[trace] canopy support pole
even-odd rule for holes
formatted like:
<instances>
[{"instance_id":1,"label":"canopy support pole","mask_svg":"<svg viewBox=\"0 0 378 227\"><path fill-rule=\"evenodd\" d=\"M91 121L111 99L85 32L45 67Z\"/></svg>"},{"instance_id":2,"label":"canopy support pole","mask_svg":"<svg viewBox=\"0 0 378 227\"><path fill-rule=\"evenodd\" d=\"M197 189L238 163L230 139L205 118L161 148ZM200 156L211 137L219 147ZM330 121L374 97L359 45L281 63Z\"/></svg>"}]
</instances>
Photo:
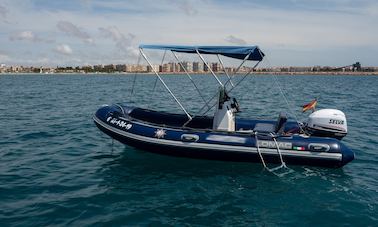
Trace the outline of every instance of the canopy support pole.
<instances>
[{"instance_id":1,"label":"canopy support pole","mask_svg":"<svg viewBox=\"0 0 378 227\"><path fill-rule=\"evenodd\" d=\"M183 65L174 51L171 51L174 56L175 57L177 61L183 69L185 73L190 80L192 82L200 96L204 102L207 107L209 107L208 103L202 95L199 89L191 76L188 72L186 68Z\"/></svg>"},{"instance_id":2,"label":"canopy support pole","mask_svg":"<svg viewBox=\"0 0 378 227\"><path fill-rule=\"evenodd\" d=\"M196 51L196 52L200 58L210 71L211 73L217 81L223 88L224 86L220 80L218 78L211 68L200 53L199 52L197 48Z\"/></svg>"},{"instance_id":3,"label":"canopy support pole","mask_svg":"<svg viewBox=\"0 0 378 227\"><path fill-rule=\"evenodd\" d=\"M238 67L232 76L225 82L225 86L226 86L228 82L232 82L232 77L236 75L236 74L244 63L246 62L249 57L252 53L251 51L243 60L243 61ZM261 61L258 61L252 68L252 69L247 72L239 82L234 86L232 86L232 87L229 92L230 92L242 82L252 71L254 69L258 66ZM214 103L210 108L208 106L207 110L201 115L204 115L216 105L216 103ZM193 116L197 116L206 106L205 105L201 107L201 108L198 112L198 113ZM215 93L215 95L207 102L211 102L218 94L219 93ZM197 53L199 54L198 51Z\"/></svg>"},{"instance_id":4,"label":"canopy support pole","mask_svg":"<svg viewBox=\"0 0 378 227\"><path fill-rule=\"evenodd\" d=\"M261 61L258 62L244 75L240 81L238 81L238 82L234 87L229 90L229 92L230 92L242 82L254 69L258 66Z\"/></svg>"},{"instance_id":5,"label":"canopy support pole","mask_svg":"<svg viewBox=\"0 0 378 227\"><path fill-rule=\"evenodd\" d=\"M166 89L174 99L179 106L185 113L188 117L190 119L192 119L192 117L186 110L176 97L172 92L164 81L152 65L147 57L143 51L142 48L139 48L139 50L141 54L146 61L149 65L154 73L159 79Z\"/></svg>"},{"instance_id":6,"label":"canopy support pole","mask_svg":"<svg viewBox=\"0 0 378 227\"><path fill-rule=\"evenodd\" d=\"M239 85L251 72L258 66L261 61L258 62L243 76L241 80L239 80L237 84L228 91L230 94L231 92L231 91ZM215 103L203 113L202 116L206 114L210 109L214 107L217 103ZM198 112L195 116L203 110L205 106L203 106ZM216 98L217 93L210 99L211 101L215 96ZM228 82L227 80L226 84Z\"/></svg>"},{"instance_id":7,"label":"canopy support pole","mask_svg":"<svg viewBox=\"0 0 378 227\"><path fill-rule=\"evenodd\" d=\"M225 85L227 85L227 83L231 81L232 78L236 76L237 73L244 64L248 59L249 57L252 53L252 50L243 60L239 66L237 68L233 74L230 78L230 79L226 81ZM233 87L234 89L234 86Z\"/></svg>"},{"instance_id":8,"label":"canopy support pole","mask_svg":"<svg viewBox=\"0 0 378 227\"><path fill-rule=\"evenodd\" d=\"M158 79L156 76L153 88L152 93L153 95L155 92L155 91L157 84ZM167 51L165 50L161 61L161 65L163 65L166 54ZM148 106L149 108L149 103Z\"/></svg>"},{"instance_id":9,"label":"canopy support pole","mask_svg":"<svg viewBox=\"0 0 378 227\"><path fill-rule=\"evenodd\" d=\"M227 72L222 60L221 59L218 53L217 56L217 57L221 65L224 72L230 81L231 86L234 87L234 85L228 73Z\"/></svg>"}]
</instances>

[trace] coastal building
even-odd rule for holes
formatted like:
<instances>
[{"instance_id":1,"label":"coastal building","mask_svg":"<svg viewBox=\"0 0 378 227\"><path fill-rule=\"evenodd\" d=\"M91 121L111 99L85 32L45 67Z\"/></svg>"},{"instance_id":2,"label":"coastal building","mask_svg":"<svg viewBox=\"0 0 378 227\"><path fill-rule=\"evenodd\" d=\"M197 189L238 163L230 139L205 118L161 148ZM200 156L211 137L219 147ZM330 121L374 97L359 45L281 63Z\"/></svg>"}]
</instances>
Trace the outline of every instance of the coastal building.
<instances>
[{"instance_id":1,"label":"coastal building","mask_svg":"<svg viewBox=\"0 0 378 227\"><path fill-rule=\"evenodd\" d=\"M147 66L147 67L146 71L149 72L160 72L160 65L152 65L152 68L151 66Z\"/></svg>"},{"instance_id":2,"label":"coastal building","mask_svg":"<svg viewBox=\"0 0 378 227\"><path fill-rule=\"evenodd\" d=\"M221 67L221 65L220 64L216 62L217 63L213 63L209 64L211 65L211 68L213 72L217 72L220 71Z\"/></svg>"},{"instance_id":3,"label":"coastal building","mask_svg":"<svg viewBox=\"0 0 378 227\"><path fill-rule=\"evenodd\" d=\"M6 65L4 64L0 64L0 73L5 73L6 69Z\"/></svg>"},{"instance_id":4,"label":"coastal building","mask_svg":"<svg viewBox=\"0 0 378 227\"><path fill-rule=\"evenodd\" d=\"M103 68L105 72L114 72L116 70L116 66L113 64L108 64L110 65L105 65Z\"/></svg>"},{"instance_id":5,"label":"coastal building","mask_svg":"<svg viewBox=\"0 0 378 227\"><path fill-rule=\"evenodd\" d=\"M161 68L161 72L166 73L172 72L171 71L171 66L173 66L169 63L164 63L166 64L163 64Z\"/></svg>"},{"instance_id":6,"label":"coastal building","mask_svg":"<svg viewBox=\"0 0 378 227\"><path fill-rule=\"evenodd\" d=\"M127 67L127 72L147 72L147 66L145 65L129 65L129 67Z\"/></svg>"},{"instance_id":7,"label":"coastal building","mask_svg":"<svg viewBox=\"0 0 378 227\"><path fill-rule=\"evenodd\" d=\"M170 64L170 72L173 72L171 73L175 72L179 72L180 70L180 65L177 63L172 62L168 63Z\"/></svg>"},{"instance_id":8,"label":"coastal building","mask_svg":"<svg viewBox=\"0 0 378 227\"><path fill-rule=\"evenodd\" d=\"M229 74L233 73L234 71L232 67L225 67L225 71Z\"/></svg>"},{"instance_id":9,"label":"coastal building","mask_svg":"<svg viewBox=\"0 0 378 227\"><path fill-rule=\"evenodd\" d=\"M115 67L116 71L121 72L126 72L127 68L126 64L117 64Z\"/></svg>"},{"instance_id":10,"label":"coastal building","mask_svg":"<svg viewBox=\"0 0 378 227\"><path fill-rule=\"evenodd\" d=\"M97 72L101 72L103 68L103 65L94 65L93 68L94 71Z\"/></svg>"},{"instance_id":11,"label":"coastal building","mask_svg":"<svg viewBox=\"0 0 378 227\"><path fill-rule=\"evenodd\" d=\"M183 73L184 71L183 67L190 73L209 73L208 65L213 72L223 72L224 70L220 63L212 62L205 63L196 61L195 62L187 61L183 61L182 66L178 63L174 62L170 62L159 65L158 64L150 66L144 65L135 65L123 64L93 65L75 66L77 67L67 66L46 67L18 66L17 65L9 66L0 63L0 73L55 73L53 72L62 73L91 73L102 72L109 73L116 72L143 73L156 71L166 73ZM349 74L352 72L363 72L369 74L377 74L378 70L378 67L362 67L360 63L356 61L356 63L342 67L320 66L314 66L308 67L300 66L278 67L267 67L254 69L254 71L262 73L280 73L284 74L299 73L321 74L328 73L332 74L342 72ZM252 68L243 65L237 72L244 73L249 72ZM224 68L227 73L231 74L235 72L237 68L229 66Z\"/></svg>"},{"instance_id":12,"label":"coastal building","mask_svg":"<svg viewBox=\"0 0 378 227\"><path fill-rule=\"evenodd\" d=\"M198 73L203 72L203 63L197 62L196 62L191 63L193 64L193 72Z\"/></svg>"},{"instance_id":13,"label":"coastal building","mask_svg":"<svg viewBox=\"0 0 378 227\"><path fill-rule=\"evenodd\" d=\"M185 68L187 72L193 72L193 66L192 62L189 62L185 61L181 63L184 68ZM181 66L180 64L180 72L184 72L184 70Z\"/></svg>"},{"instance_id":14,"label":"coastal building","mask_svg":"<svg viewBox=\"0 0 378 227\"><path fill-rule=\"evenodd\" d=\"M203 64L203 71L205 72L209 72L209 69L207 65L210 65L210 63L206 63L208 64Z\"/></svg>"}]
</instances>

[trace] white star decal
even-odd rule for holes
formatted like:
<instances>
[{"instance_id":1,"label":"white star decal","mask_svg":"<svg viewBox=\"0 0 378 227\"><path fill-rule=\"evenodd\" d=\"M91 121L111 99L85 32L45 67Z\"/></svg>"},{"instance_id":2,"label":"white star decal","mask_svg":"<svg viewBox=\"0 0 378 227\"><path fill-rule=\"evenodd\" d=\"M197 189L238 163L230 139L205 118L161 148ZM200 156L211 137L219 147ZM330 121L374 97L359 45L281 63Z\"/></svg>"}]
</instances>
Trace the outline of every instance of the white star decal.
<instances>
[{"instance_id":1,"label":"white star decal","mask_svg":"<svg viewBox=\"0 0 378 227\"><path fill-rule=\"evenodd\" d=\"M165 134L166 136L166 131L163 129L157 129L155 132L155 137L160 138L158 139L163 138L164 138Z\"/></svg>"}]
</instances>

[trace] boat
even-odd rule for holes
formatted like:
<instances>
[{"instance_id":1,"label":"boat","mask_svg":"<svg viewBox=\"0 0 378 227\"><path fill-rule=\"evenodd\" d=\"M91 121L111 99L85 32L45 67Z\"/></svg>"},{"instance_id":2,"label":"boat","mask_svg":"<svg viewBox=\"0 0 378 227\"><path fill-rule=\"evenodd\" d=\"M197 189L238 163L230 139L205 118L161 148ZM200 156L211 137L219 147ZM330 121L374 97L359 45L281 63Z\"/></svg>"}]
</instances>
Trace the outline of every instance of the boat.
<instances>
[{"instance_id":1,"label":"boat","mask_svg":"<svg viewBox=\"0 0 378 227\"><path fill-rule=\"evenodd\" d=\"M347 135L347 122L345 114L341 111L336 109L320 109L311 113L306 121L289 120L288 114L280 113L276 120L261 120L240 118L237 116L240 110L239 103L232 93L244 79L252 73L265 56L258 46L188 46L166 45L140 45L139 50L141 55L151 68L154 74L160 81L172 98L182 110L183 114L147 109L125 103L118 103L110 105L105 105L98 109L94 115L93 119L98 128L112 138L132 147L155 153L180 157L227 161L260 163L267 169L272 171L291 165L301 165L320 166L338 168L354 160L354 152L340 141ZM198 113L194 114L187 110L168 86L160 74L152 65L144 50L147 49L166 51L170 51L184 70L184 74L189 77L206 105ZM206 101L190 75L178 57L176 53L192 54L197 55L208 68L219 88L214 94L213 99ZM235 74L231 75L226 71L221 56L240 60L241 62L236 71L240 69L245 62L250 61L254 63L237 83L233 82ZM204 55L216 55L228 79L223 83L205 60ZM215 111L213 115L206 114L211 110Z\"/></svg>"}]
</instances>

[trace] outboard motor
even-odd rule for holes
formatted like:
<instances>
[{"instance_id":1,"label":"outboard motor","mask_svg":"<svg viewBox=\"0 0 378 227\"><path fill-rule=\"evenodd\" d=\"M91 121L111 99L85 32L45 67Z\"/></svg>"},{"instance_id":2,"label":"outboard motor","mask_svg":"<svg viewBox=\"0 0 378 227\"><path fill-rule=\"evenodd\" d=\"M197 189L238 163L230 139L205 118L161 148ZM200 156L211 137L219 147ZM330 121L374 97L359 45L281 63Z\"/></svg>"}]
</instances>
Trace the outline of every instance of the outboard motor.
<instances>
[{"instance_id":1,"label":"outboard motor","mask_svg":"<svg viewBox=\"0 0 378 227\"><path fill-rule=\"evenodd\" d=\"M308 133L314 136L329 137L337 138L338 139L342 139L347 133L347 123L345 115L342 111L334 109L322 109L312 113L309 117L305 129Z\"/></svg>"}]
</instances>

